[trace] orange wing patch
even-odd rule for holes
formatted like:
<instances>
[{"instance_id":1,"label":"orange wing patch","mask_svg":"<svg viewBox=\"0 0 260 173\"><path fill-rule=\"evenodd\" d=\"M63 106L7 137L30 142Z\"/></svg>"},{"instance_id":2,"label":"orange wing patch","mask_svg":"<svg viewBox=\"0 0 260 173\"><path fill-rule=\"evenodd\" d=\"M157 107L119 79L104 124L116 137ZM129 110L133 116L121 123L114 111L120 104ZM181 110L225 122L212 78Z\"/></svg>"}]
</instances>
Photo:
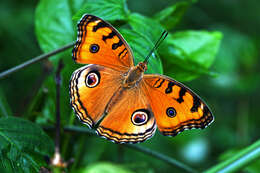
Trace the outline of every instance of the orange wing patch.
<instances>
[{"instance_id":1,"label":"orange wing patch","mask_svg":"<svg viewBox=\"0 0 260 173\"><path fill-rule=\"evenodd\" d=\"M116 70L123 71L127 71L130 67L134 65L132 52L130 48L124 39L115 28L108 23L99 18L95 16L89 15L84 15L78 25L78 34L77 41L74 48L72 52L73 58L76 62L86 64L97 64L112 68Z\"/></svg>"},{"instance_id":2,"label":"orange wing patch","mask_svg":"<svg viewBox=\"0 0 260 173\"><path fill-rule=\"evenodd\" d=\"M164 135L170 136L174 136L183 131L187 129L198 128L202 129L208 126L214 119L212 114L207 105L193 92L191 90L180 83L168 77L161 75L144 75L144 81L146 85L144 89L149 97L151 106L159 129Z\"/></svg>"},{"instance_id":3,"label":"orange wing patch","mask_svg":"<svg viewBox=\"0 0 260 173\"><path fill-rule=\"evenodd\" d=\"M71 98L70 102L73 109L76 114L81 121L86 124L91 128L102 118L105 108L110 99L120 86L120 76L119 72L112 70L112 69L97 65L87 65L75 71L72 76L70 82L70 98Z\"/></svg>"},{"instance_id":4,"label":"orange wing patch","mask_svg":"<svg viewBox=\"0 0 260 173\"><path fill-rule=\"evenodd\" d=\"M127 89L121 88L121 90L116 93L111 99L106 109L107 114L100 124L96 131L99 135L112 141L118 143L137 143L142 142L152 137L156 130L156 125L153 113L149 104L148 99L140 89L141 88L135 88Z\"/></svg>"}]
</instances>

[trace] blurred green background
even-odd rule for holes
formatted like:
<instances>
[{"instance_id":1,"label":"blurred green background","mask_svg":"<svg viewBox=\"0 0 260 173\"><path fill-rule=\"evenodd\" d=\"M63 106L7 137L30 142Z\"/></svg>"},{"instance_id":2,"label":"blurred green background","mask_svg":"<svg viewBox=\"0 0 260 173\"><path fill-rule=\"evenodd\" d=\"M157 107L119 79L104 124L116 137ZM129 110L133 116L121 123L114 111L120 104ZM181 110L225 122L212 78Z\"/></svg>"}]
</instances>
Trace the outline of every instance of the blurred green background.
<instances>
[{"instance_id":1,"label":"blurred green background","mask_svg":"<svg viewBox=\"0 0 260 173\"><path fill-rule=\"evenodd\" d=\"M163 136L158 133L151 139L140 145L168 155L187 164L200 171L204 170L229 157L237 151L251 144L260 137L260 112L259 107L260 91L260 63L259 59L260 41L260 0L221 0L215 1L199 0L188 7L181 20L171 32L187 30L198 30L219 31L223 34L220 46L214 61L210 69L211 75L203 75L193 80L183 80L184 84L188 86L205 100L210 107L215 117L215 122L204 130L196 130L186 131L173 138ZM55 121L55 96L54 73L55 66L49 60L33 65L9 76L0 81L0 104L1 114L12 115L30 120L42 126L53 125ZM112 170L120 169L119 172L127 171L140 172L182 172L181 170L145 154L121 147L96 136L73 133L62 133L62 154L65 160L75 157L75 162L68 168L68 172L73 171L83 172L92 169L97 169L94 164L106 162L122 166L116 168L103 164ZM0 66L1 72L43 53L39 45L35 32L35 12L38 1L13 0L9 1L5 0L0 2L0 37L1 41L0 52L1 57ZM179 1L167 0L162 1L150 0L128 0L128 9L132 12L137 12L146 16L151 16L165 8ZM61 95L63 102L61 106L62 110L62 124L64 126L73 124L78 126L82 126L72 112L69 104L68 87L68 78L64 77L62 84L64 88ZM256 172L260 170L260 160L244 168L242 172ZM65 66L73 66L74 70L79 67L70 58L66 57ZM164 74L171 74L171 66L166 66L162 59ZM54 139L53 133L48 131L49 135ZM52 82L53 89L47 86ZM73 70L64 73L72 74Z\"/></svg>"}]
</instances>

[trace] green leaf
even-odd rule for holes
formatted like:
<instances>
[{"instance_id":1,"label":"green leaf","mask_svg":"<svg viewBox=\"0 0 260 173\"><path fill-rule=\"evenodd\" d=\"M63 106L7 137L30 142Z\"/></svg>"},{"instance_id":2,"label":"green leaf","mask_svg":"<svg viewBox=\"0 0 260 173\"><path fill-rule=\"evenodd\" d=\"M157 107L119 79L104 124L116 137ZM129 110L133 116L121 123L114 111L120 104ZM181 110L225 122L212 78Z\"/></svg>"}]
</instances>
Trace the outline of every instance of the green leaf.
<instances>
[{"instance_id":1,"label":"green leaf","mask_svg":"<svg viewBox=\"0 0 260 173\"><path fill-rule=\"evenodd\" d=\"M88 14L96 15L96 16L100 17L105 20L111 20L109 21L118 20L125 20L129 11L127 8L126 0L87 0L86 2L80 10L73 16L73 20L80 20L83 15L87 13Z\"/></svg>"},{"instance_id":2,"label":"green leaf","mask_svg":"<svg viewBox=\"0 0 260 173\"><path fill-rule=\"evenodd\" d=\"M137 13L133 13L128 17L128 21L132 29L142 35L146 37L146 39L150 40L155 44L156 40L157 41L164 30L160 23L155 20L142 15Z\"/></svg>"},{"instance_id":3,"label":"green leaf","mask_svg":"<svg viewBox=\"0 0 260 173\"><path fill-rule=\"evenodd\" d=\"M35 18L35 29L37 38L41 48L44 52L48 52L61 47L73 41L76 33L73 26L72 20L71 20L73 13L69 0L60 0L56 1L50 0L41 0L38 4L36 9ZM71 55L71 51L66 51L62 53L55 56L50 59L57 59L57 57Z\"/></svg>"},{"instance_id":4,"label":"green leaf","mask_svg":"<svg viewBox=\"0 0 260 173\"><path fill-rule=\"evenodd\" d=\"M216 32L200 31L183 31L181 32L177 32L168 36L165 41L162 45L159 52L163 60L165 66L165 70L166 74L171 76L178 80L184 81L191 80L197 77L202 74L214 74L208 71L209 68L212 64L218 51L222 35L220 32L214 31Z\"/></svg>"},{"instance_id":5,"label":"green leaf","mask_svg":"<svg viewBox=\"0 0 260 173\"><path fill-rule=\"evenodd\" d=\"M76 173L89 173L93 172L98 173L116 173L114 172L119 173L133 173L133 172L119 165L114 164L105 162L101 162L99 163L93 164L85 168L81 169Z\"/></svg>"},{"instance_id":6,"label":"green leaf","mask_svg":"<svg viewBox=\"0 0 260 173\"><path fill-rule=\"evenodd\" d=\"M121 29L120 31L126 40L129 44L133 51L134 56L134 60L135 64L139 64L137 63L144 61L145 58L154 45L152 41L143 36L145 35L139 33L132 30L126 29ZM152 54L152 55L149 60L148 68L147 73L155 73L162 74L163 72L162 64L158 54Z\"/></svg>"},{"instance_id":7,"label":"green leaf","mask_svg":"<svg viewBox=\"0 0 260 173\"><path fill-rule=\"evenodd\" d=\"M6 118L0 118L0 169L8 170L12 170L12 172L37 172L41 166L45 165L44 156L49 156L53 153L54 145L52 141L42 130L42 129L35 124L27 120L13 117L8 117Z\"/></svg>"},{"instance_id":8,"label":"green leaf","mask_svg":"<svg viewBox=\"0 0 260 173\"><path fill-rule=\"evenodd\" d=\"M132 13L128 18L130 26L131 26L132 30L123 30L123 34L133 50L135 62L136 65L139 62L143 61L150 51L154 46L156 41L157 41L164 30L162 26L156 21L140 14L136 13ZM162 64L159 56L156 52L150 57L148 67L147 73L157 73L161 74L163 73Z\"/></svg>"},{"instance_id":9,"label":"green leaf","mask_svg":"<svg viewBox=\"0 0 260 173\"><path fill-rule=\"evenodd\" d=\"M169 30L175 27L180 21L190 5L191 5L192 2L190 1L181 1L183 2L178 2L175 4L169 7L168 7L154 15L154 19L158 21L168 30Z\"/></svg>"},{"instance_id":10,"label":"green leaf","mask_svg":"<svg viewBox=\"0 0 260 173\"><path fill-rule=\"evenodd\" d=\"M76 23L72 23L72 17L84 2L82 1L59 0L55 1L51 0L41 0L37 6L35 18L35 29L37 38L41 48L44 52L48 52L55 49L59 48L69 43L70 43L76 39ZM73 62L71 52L72 49L68 49L68 50L61 53L50 58L49 60L54 64L54 68L56 68L59 60L61 57L64 63L64 67L62 70L62 80L63 82L61 88L61 108L62 122L66 122L69 117L69 114L72 108L69 106L69 98L68 89L70 77L72 73L78 66ZM45 82L43 87L48 91L48 96L52 103L56 100L56 93L55 89L56 85L55 83L54 76L49 76ZM43 107L42 111L49 113L52 113L47 116L52 116L55 114L53 110L53 104L45 104Z\"/></svg>"},{"instance_id":11,"label":"green leaf","mask_svg":"<svg viewBox=\"0 0 260 173\"><path fill-rule=\"evenodd\" d=\"M0 117L4 116L6 117L12 115L12 112L10 107L6 99L6 97L2 90L2 88L0 88Z\"/></svg>"}]
</instances>

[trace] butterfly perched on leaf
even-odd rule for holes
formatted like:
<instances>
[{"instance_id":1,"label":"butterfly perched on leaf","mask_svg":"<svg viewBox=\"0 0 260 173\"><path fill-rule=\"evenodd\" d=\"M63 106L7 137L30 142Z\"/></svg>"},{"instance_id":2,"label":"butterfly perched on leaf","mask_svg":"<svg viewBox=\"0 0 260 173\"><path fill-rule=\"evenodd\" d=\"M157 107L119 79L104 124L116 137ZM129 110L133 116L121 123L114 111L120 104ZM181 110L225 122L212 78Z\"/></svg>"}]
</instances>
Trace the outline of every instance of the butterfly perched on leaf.
<instances>
[{"instance_id":1,"label":"butterfly perched on leaf","mask_svg":"<svg viewBox=\"0 0 260 173\"><path fill-rule=\"evenodd\" d=\"M209 107L191 90L179 82L167 76L156 74L143 74L149 67L148 61L149 56L135 66L133 54L131 49L123 37L112 25L98 17L86 14L82 18L78 24L78 34L76 43L73 50L73 59L78 63L89 64L80 68L73 73L70 82L70 102L74 111L80 120L91 128L95 128L98 135L117 143L135 143L142 142L152 137L158 127L159 131L164 135L169 136L174 136L187 129L198 128L202 129L208 126L214 119ZM165 31L162 36L166 37L167 33Z\"/></svg>"}]
</instances>

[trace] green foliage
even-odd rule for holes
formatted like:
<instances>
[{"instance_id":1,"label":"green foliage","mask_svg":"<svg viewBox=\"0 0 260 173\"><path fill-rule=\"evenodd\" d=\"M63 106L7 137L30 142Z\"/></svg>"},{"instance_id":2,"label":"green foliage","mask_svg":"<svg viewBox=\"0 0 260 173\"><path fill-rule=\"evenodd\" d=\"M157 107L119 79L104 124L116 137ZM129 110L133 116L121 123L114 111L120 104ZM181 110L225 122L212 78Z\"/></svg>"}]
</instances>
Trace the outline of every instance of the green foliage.
<instances>
[{"instance_id":1,"label":"green foliage","mask_svg":"<svg viewBox=\"0 0 260 173\"><path fill-rule=\"evenodd\" d=\"M27 120L22 119L13 117L7 117L5 118L0 118L0 170L8 172L37 172L41 166L46 165L44 158L46 156L50 156L53 152L54 148L53 141L44 133L40 127L33 123Z\"/></svg>"},{"instance_id":2,"label":"green foliage","mask_svg":"<svg viewBox=\"0 0 260 173\"><path fill-rule=\"evenodd\" d=\"M70 19L80 19L83 14L87 13L96 15L109 21L120 20L130 25L131 29L124 29L124 33L131 33L133 29L135 31L140 35L128 34L122 34L130 44L131 41L131 46L135 51L135 64L143 60L159 36L163 32L165 24L168 23L166 29L173 28L181 18L191 2L181 2L167 8L155 16L156 20L137 13L132 13L128 10L127 5L125 0L116 1L110 0L103 0L93 1L89 0L82 3L83 7L79 9L77 13L73 15L75 8L80 6L79 3L75 4L64 1L60 1L58 5L53 1L44 1L40 1L36 11L36 31L38 39L42 49L47 52L72 41L75 36L75 27ZM221 33L214 32L210 34L189 31L191 32L181 32L173 34L164 44L167 47L171 47L177 51L188 55L182 55L181 59L185 61L191 60L195 63L188 63L189 69L187 69L187 63L180 62L171 56L174 56L172 51L162 51L162 57L167 65L180 64L181 67L168 68L171 69L177 69L173 71L169 70L170 77L174 71L174 76L179 80L190 80L195 78L202 74L209 74L208 69L212 63L218 49L221 38ZM148 73L162 73L162 68L159 55L157 53L157 57L151 58L150 63L152 67L148 66ZM181 38L186 45L181 44L178 48L173 40L178 38L179 43ZM195 72L190 67L194 69L202 68L202 72L199 71L191 76L188 75ZM197 45L199 47L195 48L190 49L193 45ZM68 71L73 71L70 67ZM58 55L62 57L66 55ZM138 40L134 42L133 40ZM188 51L193 51L192 53Z\"/></svg>"},{"instance_id":3,"label":"green foliage","mask_svg":"<svg viewBox=\"0 0 260 173\"><path fill-rule=\"evenodd\" d=\"M164 9L156 14L155 13L154 19L158 21L162 24L165 29L170 30L176 26L180 21L188 8L191 4L193 2L189 1L181 1L181 2L171 5L171 6Z\"/></svg>"},{"instance_id":4,"label":"green foliage","mask_svg":"<svg viewBox=\"0 0 260 173\"><path fill-rule=\"evenodd\" d=\"M127 9L126 0L86 0L84 4L83 2L83 7L80 8L77 13L73 16L73 20L77 20L76 21L80 20L83 15L87 13L90 14L92 14L101 17L102 19L111 21L116 20L126 20L129 10Z\"/></svg>"},{"instance_id":5,"label":"green foliage","mask_svg":"<svg viewBox=\"0 0 260 173\"><path fill-rule=\"evenodd\" d=\"M164 30L164 28L156 21L152 19L137 13L131 13L133 14L129 15L129 21L128 21L132 29L137 32L143 35L144 38L151 40L154 44L158 39L158 38ZM152 26L154 27L149 27Z\"/></svg>"},{"instance_id":6,"label":"green foliage","mask_svg":"<svg viewBox=\"0 0 260 173\"><path fill-rule=\"evenodd\" d=\"M74 28L71 18L75 12L72 7L68 0L62 1L43 0L39 2L35 14L35 30L37 38L41 48L45 53L58 48L73 41L76 34ZM57 59L57 57L69 57L69 50L63 53L51 58Z\"/></svg>"},{"instance_id":7,"label":"green foliage","mask_svg":"<svg viewBox=\"0 0 260 173\"><path fill-rule=\"evenodd\" d=\"M119 173L133 173L132 171L128 170L125 168L119 165L114 164L110 163L104 163L100 162L100 163L93 164L88 166L88 167L81 169L76 173L89 173L93 172L98 173L116 173L114 172Z\"/></svg>"},{"instance_id":8,"label":"green foliage","mask_svg":"<svg viewBox=\"0 0 260 173\"><path fill-rule=\"evenodd\" d=\"M202 74L210 74L208 69L212 64L214 60L219 47L222 36L220 32L196 31L180 31L182 32L177 32L169 36L165 43L161 49L162 59L166 58L165 61L165 66L169 68L166 74L170 75L174 73L174 77L178 80L191 80L198 77Z\"/></svg>"},{"instance_id":9,"label":"green foliage","mask_svg":"<svg viewBox=\"0 0 260 173\"><path fill-rule=\"evenodd\" d=\"M259 81L258 79L254 77L254 73L251 71L256 68L257 63L259 55L256 45L255 46L254 41L244 34L243 34L228 27L218 26L219 30L221 30L225 36L219 52L219 57L216 62L215 65L216 70L219 71L219 78L213 79L216 84L220 87L224 87L231 90L235 90L239 92L246 93L256 89L255 87ZM239 73L243 70L245 72L244 75L239 77Z\"/></svg>"}]
</instances>

